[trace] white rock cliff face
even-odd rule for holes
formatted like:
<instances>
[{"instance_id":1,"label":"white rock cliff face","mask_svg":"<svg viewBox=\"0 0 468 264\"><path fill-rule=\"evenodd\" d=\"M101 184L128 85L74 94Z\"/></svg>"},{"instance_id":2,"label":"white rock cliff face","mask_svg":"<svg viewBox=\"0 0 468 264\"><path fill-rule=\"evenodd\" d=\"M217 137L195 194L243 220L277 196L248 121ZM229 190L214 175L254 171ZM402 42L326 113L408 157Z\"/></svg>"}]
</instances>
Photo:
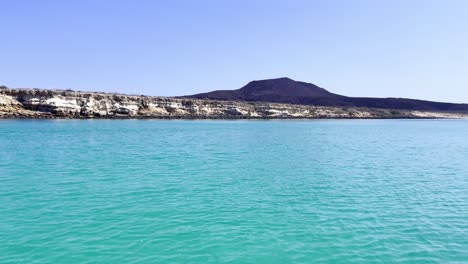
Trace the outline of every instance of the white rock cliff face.
<instances>
[{"instance_id":1,"label":"white rock cliff face","mask_svg":"<svg viewBox=\"0 0 468 264\"><path fill-rule=\"evenodd\" d=\"M238 119L319 118L462 118L467 116L462 114L380 109L327 107L270 103L262 103L189 99L185 99L100 93L53 90L23 89L8 89L2 88L0 92L0 118L164 118Z\"/></svg>"}]
</instances>

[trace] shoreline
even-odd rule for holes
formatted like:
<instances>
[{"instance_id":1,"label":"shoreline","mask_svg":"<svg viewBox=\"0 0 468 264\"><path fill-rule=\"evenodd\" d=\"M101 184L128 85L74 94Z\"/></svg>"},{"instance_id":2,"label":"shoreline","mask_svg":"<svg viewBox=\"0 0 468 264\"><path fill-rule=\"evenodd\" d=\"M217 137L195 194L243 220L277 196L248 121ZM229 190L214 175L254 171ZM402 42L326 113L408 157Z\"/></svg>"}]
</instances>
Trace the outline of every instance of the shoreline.
<instances>
[{"instance_id":1,"label":"shoreline","mask_svg":"<svg viewBox=\"0 0 468 264\"><path fill-rule=\"evenodd\" d=\"M165 120L198 121L243 121L241 120L250 121L266 121L270 120L275 121L289 121L302 120L306 121L321 120L468 120L468 116L460 117L371 117L367 118L361 117L352 118L336 117L319 117L315 118L293 117L265 117L257 118L241 117L237 118L223 117L190 117L182 116L160 117L156 116L152 117L138 117L133 116L111 117L64 117L54 116L50 117L41 116L37 117L23 116L11 116L3 115L2 117L0 111L0 120Z\"/></svg>"},{"instance_id":2,"label":"shoreline","mask_svg":"<svg viewBox=\"0 0 468 264\"><path fill-rule=\"evenodd\" d=\"M123 94L92 92L77 92L69 90L10 89L2 88L0 92L0 119L157 119L166 120L173 119L196 120L298 120L347 119L351 120L362 119L468 119L468 113L460 112L443 112L395 109L347 107L337 107L259 102L233 101L226 101L201 99L128 95Z\"/></svg>"}]
</instances>

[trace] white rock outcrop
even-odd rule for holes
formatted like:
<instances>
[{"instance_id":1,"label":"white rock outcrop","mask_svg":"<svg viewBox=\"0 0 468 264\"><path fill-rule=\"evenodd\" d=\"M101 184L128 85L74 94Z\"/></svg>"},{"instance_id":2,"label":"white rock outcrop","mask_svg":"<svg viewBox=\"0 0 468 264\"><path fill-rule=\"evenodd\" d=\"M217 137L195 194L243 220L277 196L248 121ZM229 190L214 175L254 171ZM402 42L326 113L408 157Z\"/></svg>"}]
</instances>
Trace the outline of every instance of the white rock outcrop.
<instances>
[{"instance_id":1,"label":"white rock outcrop","mask_svg":"<svg viewBox=\"0 0 468 264\"><path fill-rule=\"evenodd\" d=\"M13 89L1 88L0 93L0 118L181 118L192 119L196 118L211 119L245 119L312 118L463 118L467 115L452 113L441 113L414 111L383 109L355 108L349 108L314 106L256 102L219 101L213 100L170 98L146 96L139 96L104 93L81 92L56 90L22 89Z\"/></svg>"}]
</instances>

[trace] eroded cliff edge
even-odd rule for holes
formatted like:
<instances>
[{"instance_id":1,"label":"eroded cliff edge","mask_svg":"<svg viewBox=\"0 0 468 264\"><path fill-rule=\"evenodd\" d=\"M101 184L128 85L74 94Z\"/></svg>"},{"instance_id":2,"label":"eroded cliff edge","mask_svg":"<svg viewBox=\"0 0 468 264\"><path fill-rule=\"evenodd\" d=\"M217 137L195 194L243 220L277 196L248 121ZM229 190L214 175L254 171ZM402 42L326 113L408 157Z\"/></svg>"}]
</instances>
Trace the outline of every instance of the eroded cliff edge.
<instances>
[{"instance_id":1,"label":"eroded cliff edge","mask_svg":"<svg viewBox=\"0 0 468 264\"><path fill-rule=\"evenodd\" d=\"M464 113L428 112L418 111L383 109L329 107L257 102L223 101L195 99L184 99L148 96L140 96L93 92L79 92L67 90L17 89L1 88L0 93L0 118L153 118L176 119L180 118L187 119L270 119L305 118L309 119L330 118L466 118L468 115Z\"/></svg>"}]
</instances>

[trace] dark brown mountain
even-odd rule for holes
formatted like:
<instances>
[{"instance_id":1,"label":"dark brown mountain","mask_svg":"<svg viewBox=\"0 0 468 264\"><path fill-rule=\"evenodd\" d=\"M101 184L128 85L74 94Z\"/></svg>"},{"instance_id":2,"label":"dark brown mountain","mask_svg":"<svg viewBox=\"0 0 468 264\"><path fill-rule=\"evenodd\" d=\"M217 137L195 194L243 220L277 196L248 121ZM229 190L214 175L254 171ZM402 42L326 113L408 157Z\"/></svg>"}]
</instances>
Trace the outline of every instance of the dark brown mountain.
<instances>
[{"instance_id":1,"label":"dark brown mountain","mask_svg":"<svg viewBox=\"0 0 468 264\"><path fill-rule=\"evenodd\" d=\"M417 110L434 111L461 112L468 112L468 104L460 104L436 102L402 98L382 98L348 97L332 93L320 87L310 83L295 81L288 78L278 78L265 80L253 81L238 90L219 90L211 92L185 96L184 97L190 98L224 100L255 101L281 103L311 105L331 106L342 107L363 107L393 109Z\"/></svg>"}]
</instances>

